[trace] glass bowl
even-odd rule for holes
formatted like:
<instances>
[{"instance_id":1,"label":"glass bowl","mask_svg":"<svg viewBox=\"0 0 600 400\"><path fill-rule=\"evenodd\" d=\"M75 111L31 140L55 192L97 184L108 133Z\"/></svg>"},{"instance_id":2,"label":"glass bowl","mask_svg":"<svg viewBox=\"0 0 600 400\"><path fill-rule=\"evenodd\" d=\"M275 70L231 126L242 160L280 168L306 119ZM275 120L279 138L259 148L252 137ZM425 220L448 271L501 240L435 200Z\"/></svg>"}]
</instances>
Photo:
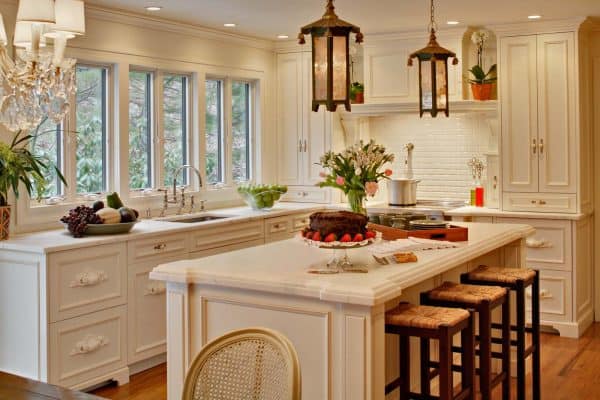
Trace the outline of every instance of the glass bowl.
<instances>
[{"instance_id":1,"label":"glass bowl","mask_svg":"<svg viewBox=\"0 0 600 400\"><path fill-rule=\"evenodd\" d=\"M243 192L239 194L248 206L249 206L254 210L268 210L272 209L275 204L279 201L281 197L285 192L274 190L268 190L255 193Z\"/></svg>"}]
</instances>

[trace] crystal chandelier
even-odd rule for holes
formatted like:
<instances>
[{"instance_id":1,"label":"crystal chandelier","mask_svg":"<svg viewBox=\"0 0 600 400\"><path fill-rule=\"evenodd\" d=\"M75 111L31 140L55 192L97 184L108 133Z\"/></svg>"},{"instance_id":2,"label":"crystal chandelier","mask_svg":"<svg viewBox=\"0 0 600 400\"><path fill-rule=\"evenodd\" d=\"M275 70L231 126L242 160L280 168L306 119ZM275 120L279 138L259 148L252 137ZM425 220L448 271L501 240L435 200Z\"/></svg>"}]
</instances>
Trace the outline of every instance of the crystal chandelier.
<instances>
[{"instance_id":1,"label":"crystal chandelier","mask_svg":"<svg viewBox=\"0 0 600 400\"><path fill-rule=\"evenodd\" d=\"M67 40L85 34L84 0L20 0L17 15L13 44L16 47L12 58L9 53L8 39L1 14L0 17L0 123L11 131L35 129L47 117L58 124L64 119L70 108L69 100L76 92L75 77L75 59L64 58ZM53 39L53 50L47 48L47 39Z\"/></svg>"}]
</instances>

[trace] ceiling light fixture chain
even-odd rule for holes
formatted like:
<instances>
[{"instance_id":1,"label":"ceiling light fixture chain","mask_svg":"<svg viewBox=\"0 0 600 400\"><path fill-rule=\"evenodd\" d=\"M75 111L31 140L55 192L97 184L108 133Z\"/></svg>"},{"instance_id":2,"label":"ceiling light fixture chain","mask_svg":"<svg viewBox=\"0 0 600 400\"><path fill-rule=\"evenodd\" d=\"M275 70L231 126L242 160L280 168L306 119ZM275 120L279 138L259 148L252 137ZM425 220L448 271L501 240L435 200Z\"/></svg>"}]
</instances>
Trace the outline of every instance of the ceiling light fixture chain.
<instances>
[{"instance_id":1,"label":"ceiling light fixture chain","mask_svg":"<svg viewBox=\"0 0 600 400\"><path fill-rule=\"evenodd\" d=\"M431 0L430 3L430 23L428 27L428 31L437 31L437 25L435 19L435 9L434 0Z\"/></svg>"}]
</instances>

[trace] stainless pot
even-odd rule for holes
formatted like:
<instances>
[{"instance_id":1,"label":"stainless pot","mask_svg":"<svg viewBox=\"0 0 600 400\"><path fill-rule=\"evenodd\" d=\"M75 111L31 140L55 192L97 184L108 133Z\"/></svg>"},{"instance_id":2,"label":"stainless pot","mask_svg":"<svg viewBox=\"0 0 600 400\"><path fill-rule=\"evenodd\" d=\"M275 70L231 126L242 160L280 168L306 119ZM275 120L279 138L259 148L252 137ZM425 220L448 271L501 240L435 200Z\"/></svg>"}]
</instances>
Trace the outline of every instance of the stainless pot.
<instances>
[{"instance_id":1,"label":"stainless pot","mask_svg":"<svg viewBox=\"0 0 600 400\"><path fill-rule=\"evenodd\" d=\"M413 206L417 204L417 185L421 180L407 179L399 179L397 180L388 180L388 204L394 206Z\"/></svg>"}]
</instances>

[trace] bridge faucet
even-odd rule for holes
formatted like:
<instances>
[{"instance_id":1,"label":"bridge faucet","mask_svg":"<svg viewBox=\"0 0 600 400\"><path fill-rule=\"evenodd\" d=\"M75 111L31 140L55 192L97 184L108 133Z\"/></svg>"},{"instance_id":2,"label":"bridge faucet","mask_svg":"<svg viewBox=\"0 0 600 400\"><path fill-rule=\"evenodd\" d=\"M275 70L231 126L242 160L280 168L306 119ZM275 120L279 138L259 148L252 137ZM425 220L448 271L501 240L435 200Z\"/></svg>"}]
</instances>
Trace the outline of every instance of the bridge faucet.
<instances>
[{"instance_id":1,"label":"bridge faucet","mask_svg":"<svg viewBox=\"0 0 600 400\"><path fill-rule=\"evenodd\" d=\"M184 170L185 169L190 169L195 172L198 178L199 182L199 187L202 187L203 185L200 171L195 167L191 165L186 164L181 166L174 172L173 179L173 198L176 203L177 199L177 178L180 172Z\"/></svg>"}]
</instances>

